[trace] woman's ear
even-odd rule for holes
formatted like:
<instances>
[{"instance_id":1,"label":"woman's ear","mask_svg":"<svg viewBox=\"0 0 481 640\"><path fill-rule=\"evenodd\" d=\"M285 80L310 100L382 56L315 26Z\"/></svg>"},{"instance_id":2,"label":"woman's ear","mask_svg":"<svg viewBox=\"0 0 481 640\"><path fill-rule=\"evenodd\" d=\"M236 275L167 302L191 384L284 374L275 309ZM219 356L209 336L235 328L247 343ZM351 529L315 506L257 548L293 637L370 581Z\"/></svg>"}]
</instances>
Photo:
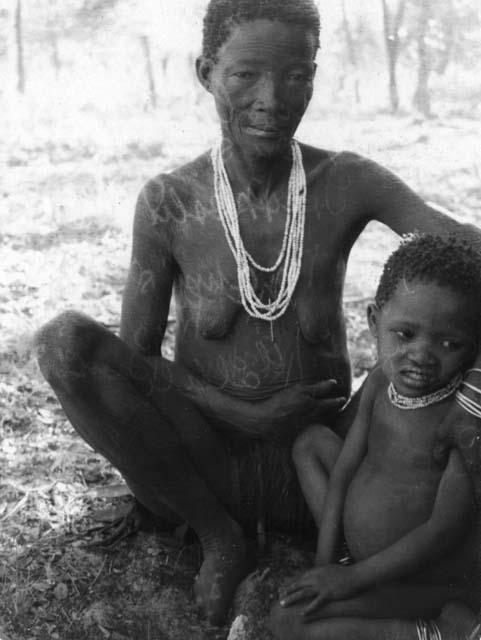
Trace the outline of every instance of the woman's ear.
<instances>
[{"instance_id":1,"label":"woman's ear","mask_svg":"<svg viewBox=\"0 0 481 640\"><path fill-rule=\"evenodd\" d=\"M204 88L209 92L211 92L211 77L214 64L213 60L204 56L201 56L196 59L196 74L198 79Z\"/></svg>"},{"instance_id":2,"label":"woman's ear","mask_svg":"<svg viewBox=\"0 0 481 640\"><path fill-rule=\"evenodd\" d=\"M373 337L377 338L378 332L378 323L380 311L379 307L374 303L370 303L367 307L367 320L370 331Z\"/></svg>"}]
</instances>

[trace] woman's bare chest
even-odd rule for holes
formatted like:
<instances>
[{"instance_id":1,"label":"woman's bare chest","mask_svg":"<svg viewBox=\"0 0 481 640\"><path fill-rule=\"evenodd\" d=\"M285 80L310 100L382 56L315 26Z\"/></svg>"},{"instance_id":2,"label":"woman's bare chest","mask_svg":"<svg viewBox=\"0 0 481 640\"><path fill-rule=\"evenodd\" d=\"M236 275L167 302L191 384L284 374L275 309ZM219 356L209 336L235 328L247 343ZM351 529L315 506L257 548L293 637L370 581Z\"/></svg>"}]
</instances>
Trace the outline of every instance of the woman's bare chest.
<instances>
[{"instance_id":1,"label":"woman's bare chest","mask_svg":"<svg viewBox=\"0 0 481 640\"><path fill-rule=\"evenodd\" d=\"M179 266L176 290L182 306L189 315L194 315L200 329L206 336L221 337L231 324L242 305L239 283L239 260L218 217L213 215L201 223L195 223L183 230L181 242L177 244L176 259ZM323 221L318 219L307 222L303 243L299 276L291 300L304 333L309 340L316 342L330 331L327 321L328 316L338 315L343 284L346 258L342 238L342 230L331 225L330 234ZM269 268L275 264L285 242L286 230L282 210L276 220L271 210L270 217L248 219L245 215L239 228L241 239L247 251L259 265ZM270 303L278 297L283 281L287 277L289 266L282 261L277 269L267 273L253 267L249 268L249 281L256 296L264 303Z\"/></svg>"}]
</instances>

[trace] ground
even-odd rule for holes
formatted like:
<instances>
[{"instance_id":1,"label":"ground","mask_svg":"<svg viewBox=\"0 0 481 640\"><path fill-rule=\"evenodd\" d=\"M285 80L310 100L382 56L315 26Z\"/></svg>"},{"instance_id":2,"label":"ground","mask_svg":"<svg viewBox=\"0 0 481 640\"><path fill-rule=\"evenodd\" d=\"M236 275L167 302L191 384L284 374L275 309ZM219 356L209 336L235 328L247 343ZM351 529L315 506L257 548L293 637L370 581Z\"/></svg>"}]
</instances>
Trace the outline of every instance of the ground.
<instances>
[{"instance_id":1,"label":"ground","mask_svg":"<svg viewBox=\"0 0 481 640\"><path fill-rule=\"evenodd\" d=\"M191 584L200 563L199 548L177 532L177 537L143 533L107 550L91 544L102 540L97 527L112 519L114 512L127 508L130 498L119 474L75 436L51 391L40 376L30 350L32 330L66 306L80 309L118 330L120 300L129 257L130 219L135 197L146 178L169 169L198 152L204 143L198 137L190 144L172 145L152 127L148 135L110 147L92 139L84 144L79 137L40 135L12 143L12 136L0 137L0 156L7 157L8 173L0 178L1 219L0 238L0 435L2 442L0 453L0 635L2 640L74 640L101 639L162 640L227 638L228 629L212 630L202 622L191 602ZM463 221L481 223L481 168L479 162L480 134L475 121L465 117L424 121L381 114L343 119L314 113L299 137L314 144L359 151L391 167L427 199L455 211ZM370 225L356 246L348 272L345 306L354 376L357 384L375 361L374 348L364 320L366 303L372 294L382 261L395 244L394 236L378 225ZM239 593L230 638L268 638L263 620L282 577L309 563L310 555L274 535L256 573ZM170 357L176 310L172 310L163 355Z\"/></svg>"}]
</instances>

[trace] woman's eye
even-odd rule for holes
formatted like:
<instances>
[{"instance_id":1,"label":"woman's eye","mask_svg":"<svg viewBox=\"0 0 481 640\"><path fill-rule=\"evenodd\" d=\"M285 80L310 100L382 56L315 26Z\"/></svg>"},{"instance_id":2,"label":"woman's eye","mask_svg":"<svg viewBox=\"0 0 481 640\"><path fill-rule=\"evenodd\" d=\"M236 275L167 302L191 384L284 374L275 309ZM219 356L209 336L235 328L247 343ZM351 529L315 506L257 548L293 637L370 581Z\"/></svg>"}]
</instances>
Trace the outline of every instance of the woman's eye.
<instances>
[{"instance_id":1,"label":"woman's eye","mask_svg":"<svg viewBox=\"0 0 481 640\"><path fill-rule=\"evenodd\" d=\"M250 71L239 71L232 74L237 78L247 80L251 79L255 76L254 72Z\"/></svg>"},{"instance_id":2,"label":"woman's eye","mask_svg":"<svg viewBox=\"0 0 481 640\"><path fill-rule=\"evenodd\" d=\"M404 330L400 329L402 330L395 330L395 333L398 338L402 340L409 340L413 337L414 333L410 330Z\"/></svg>"},{"instance_id":3,"label":"woman's eye","mask_svg":"<svg viewBox=\"0 0 481 640\"><path fill-rule=\"evenodd\" d=\"M289 81L298 82L307 82L311 80L310 76L304 73L294 72L293 72L288 75L288 79Z\"/></svg>"}]
</instances>

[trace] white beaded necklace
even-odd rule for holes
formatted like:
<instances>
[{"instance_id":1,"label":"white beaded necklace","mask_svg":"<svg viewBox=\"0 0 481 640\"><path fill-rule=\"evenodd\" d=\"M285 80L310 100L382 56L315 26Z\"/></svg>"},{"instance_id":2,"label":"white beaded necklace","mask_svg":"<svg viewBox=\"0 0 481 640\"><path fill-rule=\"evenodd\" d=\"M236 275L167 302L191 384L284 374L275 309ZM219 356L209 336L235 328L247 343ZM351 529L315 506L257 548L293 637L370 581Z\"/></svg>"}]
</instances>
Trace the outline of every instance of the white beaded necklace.
<instances>
[{"instance_id":1,"label":"white beaded necklace","mask_svg":"<svg viewBox=\"0 0 481 640\"><path fill-rule=\"evenodd\" d=\"M250 316L271 322L282 316L288 307L297 283L302 263L306 204L306 178L302 160L302 154L298 144L294 139L291 143L292 157L292 166L288 186L286 225L281 249L278 258L272 266L267 267L259 264L246 249L241 238L237 208L232 190L222 158L222 146L220 142L211 152L214 175L214 190L218 212L223 226L227 241L236 261L239 289L243 307ZM267 303L262 302L256 294L251 282L250 267L265 273L273 273L283 264L282 277L277 297Z\"/></svg>"},{"instance_id":2,"label":"white beaded necklace","mask_svg":"<svg viewBox=\"0 0 481 640\"><path fill-rule=\"evenodd\" d=\"M461 383L462 379L462 374L460 373L453 378L447 385L425 396L411 397L405 396L397 392L392 382L388 385L388 396L391 403L399 409L408 410L416 409L425 407L441 401L453 394Z\"/></svg>"}]
</instances>

